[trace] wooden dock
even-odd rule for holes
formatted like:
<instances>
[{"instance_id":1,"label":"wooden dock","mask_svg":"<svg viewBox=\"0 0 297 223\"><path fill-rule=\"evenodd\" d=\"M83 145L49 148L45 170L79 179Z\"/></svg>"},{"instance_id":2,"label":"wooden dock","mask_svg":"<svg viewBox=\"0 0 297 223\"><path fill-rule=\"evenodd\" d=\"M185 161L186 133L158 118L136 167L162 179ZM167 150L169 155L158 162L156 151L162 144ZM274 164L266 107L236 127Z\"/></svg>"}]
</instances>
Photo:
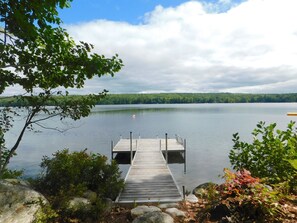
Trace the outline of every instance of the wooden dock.
<instances>
[{"instance_id":1,"label":"wooden dock","mask_svg":"<svg viewBox=\"0 0 297 223\"><path fill-rule=\"evenodd\" d=\"M297 112L289 112L288 111L287 116L297 116Z\"/></svg>"},{"instance_id":2,"label":"wooden dock","mask_svg":"<svg viewBox=\"0 0 297 223\"><path fill-rule=\"evenodd\" d=\"M116 201L118 203L127 204L132 203L165 202L174 202L182 200L182 194L179 189L167 164L166 159L166 152L164 159L163 152L166 151L179 151L186 152L183 144L174 139L133 139L121 139L114 148L112 152L117 153L132 151L131 156L131 165L125 179L125 188L119 195Z\"/></svg>"}]
</instances>

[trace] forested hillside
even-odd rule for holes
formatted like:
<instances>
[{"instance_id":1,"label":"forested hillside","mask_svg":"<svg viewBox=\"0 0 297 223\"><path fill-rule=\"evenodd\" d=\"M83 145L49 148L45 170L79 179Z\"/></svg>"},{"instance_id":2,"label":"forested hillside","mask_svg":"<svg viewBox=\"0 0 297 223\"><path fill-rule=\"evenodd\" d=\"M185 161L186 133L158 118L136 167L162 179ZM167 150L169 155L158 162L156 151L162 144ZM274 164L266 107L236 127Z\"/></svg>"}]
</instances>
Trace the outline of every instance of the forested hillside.
<instances>
[{"instance_id":1,"label":"forested hillside","mask_svg":"<svg viewBox=\"0 0 297 223\"><path fill-rule=\"evenodd\" d=\"M162 93L158 94L109 94L95 104L107 105L116 104L165 104L188 103L270 103L293 102L297 102L297 93L287 94L243 94L221 93ZM0 100L0 106L17 106L22 105L28 103L24 98L21 99L17 97L2 97ZM53 105L66 102L64 100L75 100L85 96L77 96L79 95L66 98L62 96L56 96L54 100L48 101L48 105Z\"/></svg>"},{"instance_id":2,"label":"forested hillside","mask_svg":"<svg viewBox=\"0 0 297 223\"><path fill-rule=\"evenodd\" d=\"M101 104L161 104L190 103L251 103L279 102L297 102L297 94L242 94L220 93L162 93L160 94L110 94L105 98L98 103Z\"/></svg>"}]
</instances>

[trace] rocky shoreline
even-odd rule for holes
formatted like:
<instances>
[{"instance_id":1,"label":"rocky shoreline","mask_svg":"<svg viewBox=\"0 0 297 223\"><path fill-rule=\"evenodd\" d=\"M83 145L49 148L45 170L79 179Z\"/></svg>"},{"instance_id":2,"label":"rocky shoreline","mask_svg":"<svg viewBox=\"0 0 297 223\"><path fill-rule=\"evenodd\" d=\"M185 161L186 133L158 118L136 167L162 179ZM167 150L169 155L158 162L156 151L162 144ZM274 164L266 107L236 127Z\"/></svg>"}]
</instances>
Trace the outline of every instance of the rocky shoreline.
<instances>
[{"instance_id":1,"label":"rocky shoreline","mask_svg":"<svg viewBox=\"0 0 297 223\"><path fill-rule=\"evenodd\" d=\"M135 223L152 223L156 222L161 223L192 223L197 221L195 219L197 211L205 207L205 201L199 199L194 195L189 196L191 197L186 197L186 200L181 202L175 203L152 204L142 205L138 206L134 208L114 207L110 215L108 220L102 221L105 223L109 222L118 223L130 222ZM194 196L197 199L193 200Z\"/></svg>"},{"instance_id":2,"label":"rocky shoreline","mask_svg":"<svg viewBox=\"0 0 297 223\"><path fill-rule=\"evenodd\" d=\"M123 223L127 222L136 223L190 223L199 222L197 217L199 213L203 213L209 203L207 196L208 194L207 187L213 183L206 183L196 187L193 191L193 193L186 196L185 200L177 203L163 203L157 204L135 205L135 207L127 207L117 206L112 203L112 201L109 201L109 207L103 219L98 222L103 223ZM44 196L32 189L27 181L12 179L8 179L6 180L0 180L0 222L11 223L29 223L42 222L39 217L43 210L44 205L48 204L48 202ZM286 210L287 215L283 222L290 223L297 222L297 207L296 203L297 199L295 199L295 202L285 202L281 204L283 209ZM73 198L69 204L70 209L83 207L86 208L90 203L89 199L91 199L96 195L90 192L88 196ZM219 212L214 214L218 217L213 216L201 222L231 222L229 221L222 221L219 216ZM70 222L77 223L81 221L74 219ZM87 221L90 223L93 221Z\"/></svg>"},{"instance_id":3,"label":"rocky shoreline","mask_svg":"<svg viewBox=\"0 0 297 223\"><path fill-rule=\"evenodd\" d=\"M44 205L48 204L47 199L41 194L37 192L30 187L29 183L23 180L12 179L0 180L0 222L11 223L34 223L38 217L39 212L41 212ZM124 222L131 222L135 223L144 222L159 222L172 223L177 221L180 222L191 222L184 219L189 218L188 214L185 210L185 203L194 204L198 202L198 198L192 194L187 196L186 197L186 201L178 203L173 203L153 205L140 205L134 208L122 208L117 206L113 206L111 201L110 204L109 213L106 214L110 216L106 222L122 222L123 218L125 218ZM69 208L78 208L81 206L85 207L89 205L89 198L82 197L80 198L73 198L69 204ZM92 194L91 197L96 195Z\"/></svg>"}]
</instances>

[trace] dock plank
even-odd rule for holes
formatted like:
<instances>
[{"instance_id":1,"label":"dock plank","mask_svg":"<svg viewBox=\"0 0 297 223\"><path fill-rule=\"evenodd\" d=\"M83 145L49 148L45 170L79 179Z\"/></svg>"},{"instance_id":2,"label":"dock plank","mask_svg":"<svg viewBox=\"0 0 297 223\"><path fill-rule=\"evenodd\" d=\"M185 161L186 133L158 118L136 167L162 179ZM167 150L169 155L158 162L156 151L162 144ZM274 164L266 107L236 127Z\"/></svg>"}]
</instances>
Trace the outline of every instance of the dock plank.
<instances>
[{"instance_id":1,"label":"dock plank","mask_svg":"<svg viewBox=\"0 0 297 223\"><path fill-rule=\"evenodd\" d=\"M151 146L151 144L153 144L158 148L162 147L161 148L161 150L164 151L166 150L166 143L165 139L132 139L132 150L135 151L136 151L137 145L140 141L142 145L147 147L148 148L143 148L143 151L149 151ZM121 139L115 146L112 151L116 153L121 152L129 152L130 150L130 139ZM177 142L176 139L167 139L167 150L170 151L183 151L184 149L183 145Z\"/></svg>"},{"instance_id":2,"label":"dock plank","mask_svg":"<svg viewBox=\"0 0 297 223\"><path fill-rule=\"evenodd\" d=\"M134 158L126 177L125 182L125 188L120 194L117 199L117 203L123 203L168 202L182 201L182 195L164 158L162 152L165 148L165 140L155 139L139 139L132 142L135 144L135 152ZM124 151L124 149L130 148L130 141L124 140L125 141L120 140L116 147L116 151ZM183 151L183 145L176 143L176 141L170 140L168 147L170 143L172 150Z\"/></svg>"}]
</instances>

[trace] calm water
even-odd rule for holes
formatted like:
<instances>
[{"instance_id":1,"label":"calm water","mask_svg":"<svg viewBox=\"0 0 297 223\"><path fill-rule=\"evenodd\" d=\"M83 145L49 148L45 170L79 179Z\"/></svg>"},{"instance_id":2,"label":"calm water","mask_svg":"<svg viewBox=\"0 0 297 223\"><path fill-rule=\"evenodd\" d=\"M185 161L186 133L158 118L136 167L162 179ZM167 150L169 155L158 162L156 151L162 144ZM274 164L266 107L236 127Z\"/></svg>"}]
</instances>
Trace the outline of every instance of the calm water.
<instances>
[{"instance_id":1,"label":"calm water","mask_svg":"<svg viewBox=\"0 0 297 223\"><path fill-rule=\"evenodd\" d=\"M238 132L243 140L250 141L252 131L260 120L269 123L276 122L279 129L284 129L289 121L297 118L285 116L287 112L297 111L297 103L288 104L200 104L178 105L145 105L97 106L90 117L74 122L65 123L62 127L70 129L64 133L48 130L42 130L42 132L27 132L18 150L18 155L11 161L11 167L25 168L27 176L37 174L39 170L38 166L43 155L50 155L59 149L68 148L72 150L80 150L86 148L93 152L100 153L110 157L110 145L112 140L116 142L121 136L128 137L131 130L135 137L150 138L158 136L163 138L166 132L172 139L176 133L187 140L187 174L183 174L183 164L169 164L179 186L185 185L189 191L201 183L209 181L220 182L220 176L224 167L230 167L228 156L229 151L232 147L232 134ZM7 146L11 145L17 135L15 129L7 134ZM61 124L55 119L45 123L49 127L55 127ZM120 165L124 175L130 165ZM18 122L23 121L20 117Z\"/></svg>"}]
</instances>

